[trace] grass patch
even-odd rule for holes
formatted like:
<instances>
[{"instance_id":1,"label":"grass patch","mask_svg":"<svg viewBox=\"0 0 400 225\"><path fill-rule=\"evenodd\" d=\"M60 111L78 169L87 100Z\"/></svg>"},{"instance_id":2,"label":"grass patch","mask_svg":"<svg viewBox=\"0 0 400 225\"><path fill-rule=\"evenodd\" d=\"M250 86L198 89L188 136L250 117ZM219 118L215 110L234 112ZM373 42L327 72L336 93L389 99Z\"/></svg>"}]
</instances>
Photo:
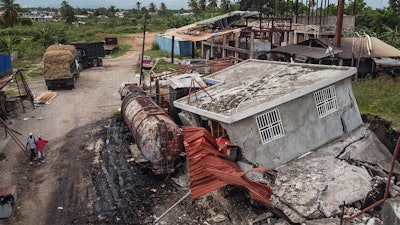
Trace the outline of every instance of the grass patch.
<instances>
[{"instance_id":1,"label":"grass patch","mask_svg":"<svg viewBox=\"0 0 400 225\"><path fill-rule=\"evenodd\" d=\"M9 97L19 96L18 90L16 88L14 89L10 89L6 90L6 95Z\"/></svg>"},{"instance_id":2,"label":"grass patch","mask_svg":"<svg viewBox=\"0 0 400 225\"><path fill-rule=\"evenodd\" d=\"M110 55L106 57L108 58L117 58L125 54L131 47L131 45L125 44L118 44L115 49L114 52Z\"/></svg>"},{"instance_id":3,"label":"grass patch","mask_svg":"<svg viewBox=\"0 0 400 225\"><path fill-rule=\"evenodd\" d=\"M116 110L118 111L114 111L113 116L116 117L120 117L122 114L121 110Z\"/></svg>"},{"instance_id":4,"label":"grass patch","mask_svg":"<svg viewBox=\"0 0 400 225\"><path fill-rule=\"evenodd\" d=\"M400 90L400 82L395 80L388 76L380 76L375 79L371 79L361 80L353 83L353 87L354 93L356 97L359 109L361 114L370 114L379 116L391 122L393 127L400 128L400 92L397 90Z\"/></svg>"}]
</instances>

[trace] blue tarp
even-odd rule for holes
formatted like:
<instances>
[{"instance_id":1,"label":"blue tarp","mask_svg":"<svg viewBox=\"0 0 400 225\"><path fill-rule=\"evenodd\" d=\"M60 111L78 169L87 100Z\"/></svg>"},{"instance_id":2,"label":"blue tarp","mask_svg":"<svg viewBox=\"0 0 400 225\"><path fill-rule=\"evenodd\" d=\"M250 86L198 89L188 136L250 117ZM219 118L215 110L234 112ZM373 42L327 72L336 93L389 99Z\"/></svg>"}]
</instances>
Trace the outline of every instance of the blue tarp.
<instances>
[{"instance_id":1,"label":"blue tarp","mask_svg":"<svg viewBox=\"0 0 400 225\"><path fill-rule=\"evenodd\" d=\"M4 74L12 70L12 65L11 56L10 54L4 55L5 54L0 54L0 75Z\"/></svg>"}]
</instances>

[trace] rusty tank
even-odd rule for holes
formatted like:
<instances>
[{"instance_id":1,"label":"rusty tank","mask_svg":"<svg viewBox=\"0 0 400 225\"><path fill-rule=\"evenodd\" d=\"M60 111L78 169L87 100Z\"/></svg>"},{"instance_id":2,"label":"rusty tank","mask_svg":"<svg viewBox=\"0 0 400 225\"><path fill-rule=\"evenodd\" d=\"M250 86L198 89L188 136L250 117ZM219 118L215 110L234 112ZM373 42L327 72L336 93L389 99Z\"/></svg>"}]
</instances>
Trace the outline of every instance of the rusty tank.
<instances>
[{"instance_id":1,"label":"rusty tank","mask_svg":"<svg viewBox=\"0 0 400 225\"><path fill-rule=\"evenodd\" d=\"M148 94L141 89L135 84L131 84L123 84L120 89L121 98L123 98L121 109L123 118L130 130L130 133L134 139L137 146L145 159L149 161L152 169L155 174L165 174L173 172L178 164L180 153L184 150L183 141L183 135L181 130L165 111L158 106Z\"/></svg>"}]
</instances>

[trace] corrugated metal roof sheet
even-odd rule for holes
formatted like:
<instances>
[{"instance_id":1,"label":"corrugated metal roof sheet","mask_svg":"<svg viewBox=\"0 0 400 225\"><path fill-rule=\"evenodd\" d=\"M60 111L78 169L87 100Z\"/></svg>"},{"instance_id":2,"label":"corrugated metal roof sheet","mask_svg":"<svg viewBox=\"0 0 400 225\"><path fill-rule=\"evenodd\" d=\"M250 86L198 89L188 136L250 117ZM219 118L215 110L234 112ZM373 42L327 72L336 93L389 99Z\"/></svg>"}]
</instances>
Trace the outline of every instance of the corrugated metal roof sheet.
<instances>
[{"instance_id":1,"label":"corrugated metal roof sheet","mask_svg":"<svg viewBox=\"0 0 400 225\"><path fill-rule=\"evenodd\" d=\"M362 58L385 58L392 57L396 58L400 57L400 50L390 45L375 37L367 38L369 37L354 37L350 38L341 38L341 47L336 47L332 45L334 44L329 44L333 48L335 52L339 50L338 57L343 59ZM311 42L314 47L323 49L327 49L328 45L331 41L330 39L329 41L322 39L309 39L297 44L307 47Z\"/></svg>"},{"instance_id":2,"label":"corrugated metal roof sheet","mask_svg":"<svg viewBox=\"0 0 400 225\"><path fill-rule=\"evenodd\" d=\"M393 67L400 66L400 60L398 60L390 58L374 58L374 60L378 67Z\"/></svg>"},{"instance_id":3,"label":"corrugated metal roof sheet","mask_svg":"<svg viewBox=\"0 0 400 225\"><path fill-rule=\"evenodd\" d=\"M192 41L194 42L206 40L210 39L211 37L218 36L230 33L234 33L239 32L242 28L227 29L217 32L206 32L200 31L200 27L201 28L205 26L203 25L192 24L192 25L185 26L183 27L168 31L169 32L164 33L164 35L168 35L183 38L181 39Z\"/></svg>"},{"instance_id":4,"label":"corrugated metal roof sheet","mask_svg":"<svg viewBox=\"0 0 400 225\"><path fill-rule=\"evenodd\" d=\"M250 198L257 201L272 207L272 203L268 200L272 194L272 190L269 186L249 180L244 175L248 172L243 172L235 163L224 159L218 156L225 156L218 149L215 143L215 140L207 130L201 127L183 127L183 132L185 140L185 147L189 164L191 189L192 199L195 199L229 184L244 186L250 191ZM251 171L264 171L266 167L260 167L259 168L255 168Z\"/></svg>"},{"instance_id":5,"label":"corrugated metal roof sheet","mask_svg":"<svg viewBox=\"0 0 400 225\"><path fill-rule=\"evenodd\" d=\"M279 47L272 49L271 52L276 52L292 54L305 56L310 57L316 59L321 59L327 57L328 57L332 54L337 54L343 51L341 50L331 50L322 48L305 46L303 45L286 45L288 46Z\"/></svg>"},{"instance_id":6,"label":"corrugated metal roof sheet","mask_svg":"<svg viewBox=\"0 0 400 225\"><path fill-rule=\"evenodd\" d=\"M242 18L250 17L259 14L259 12L247 11L235 11L229 13L211 18L181 27L176 29L172 29L167 31L163 35L179 37L185 40L193 41L193 42L206 40L214 36L217 36L225 34L238 32L243 28L228 28L232 25L238 20ZM212 25L220 29L216 32L207 32L201 31L209 25Z\"/></svg>"},{"instance_id":7,"label":"corrugated metal roof sheet","mask_svg":"<svg viewBox=\"0 0 400 225\"><path fill-rule=\"evenodd\" d=\"M368 38L364 37L365 38L342 38L341 43L341 47L336 49L341 49L346 50L341 53L339 53L339 57L344 58L352 58L353 54L352 53L352 49L356 55L359 54L361 55L361 58L370 58L393 57L400 57L400 50L390 45L375 37L371 37L371 45L372 47L369 52L367 46Z\"/></svg>"},{"instance_id":8,"label":"corrugated metal roof sheet","mask_svg":"<svg viewBox=\"0 0 400 225\"><path fill-rule=\"evenodd\" d=\"M199 84L199 82L202 87L206 87L207 86L203 81L199 74L193 73L195 74L184 74L170 78L168 80L169 85L174 89L183 88L188 88L192 86L193 87L200 88ZM193 79L198 82L192 82Z\"/></svg>"},{"instance_id":9,"label":"corrugated metal roof sheet","mask_svg":"<svg viewBox=\"0 0 400 225\"><path fill-rule=\"evenodd\" d=\"M259 12L255 11L235 11L226 14L207 19L196 23L196 24L203 25L212 25L217 26L221 28L227 28L235 22L241 18L245 18L254 16L259 14Z\"/></svg>"}]
</instances>

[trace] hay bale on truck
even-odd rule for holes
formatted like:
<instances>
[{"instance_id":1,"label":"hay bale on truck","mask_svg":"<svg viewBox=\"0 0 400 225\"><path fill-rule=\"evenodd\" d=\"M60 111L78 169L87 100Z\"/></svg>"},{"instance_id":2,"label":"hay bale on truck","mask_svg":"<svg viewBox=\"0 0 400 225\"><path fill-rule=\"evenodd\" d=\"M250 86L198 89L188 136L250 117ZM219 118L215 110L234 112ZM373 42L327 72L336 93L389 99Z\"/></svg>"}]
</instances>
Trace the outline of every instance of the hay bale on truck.
<instances>
[{"instance_id":1,"label":"hay bale on truck","mask_svg":"<svg viewBox=\"0 0 400 225\"><path fill-rule=\"evenodd\" d=\"M47 48L43 58L44 68L44 78L47 86L49 90L53 90L59 87L64 87L72 90L75 86L75 81L79 76L79 71L77 67L76 54L76 48L72 45L52 45Z\"/></svg>"}]
</instances>

